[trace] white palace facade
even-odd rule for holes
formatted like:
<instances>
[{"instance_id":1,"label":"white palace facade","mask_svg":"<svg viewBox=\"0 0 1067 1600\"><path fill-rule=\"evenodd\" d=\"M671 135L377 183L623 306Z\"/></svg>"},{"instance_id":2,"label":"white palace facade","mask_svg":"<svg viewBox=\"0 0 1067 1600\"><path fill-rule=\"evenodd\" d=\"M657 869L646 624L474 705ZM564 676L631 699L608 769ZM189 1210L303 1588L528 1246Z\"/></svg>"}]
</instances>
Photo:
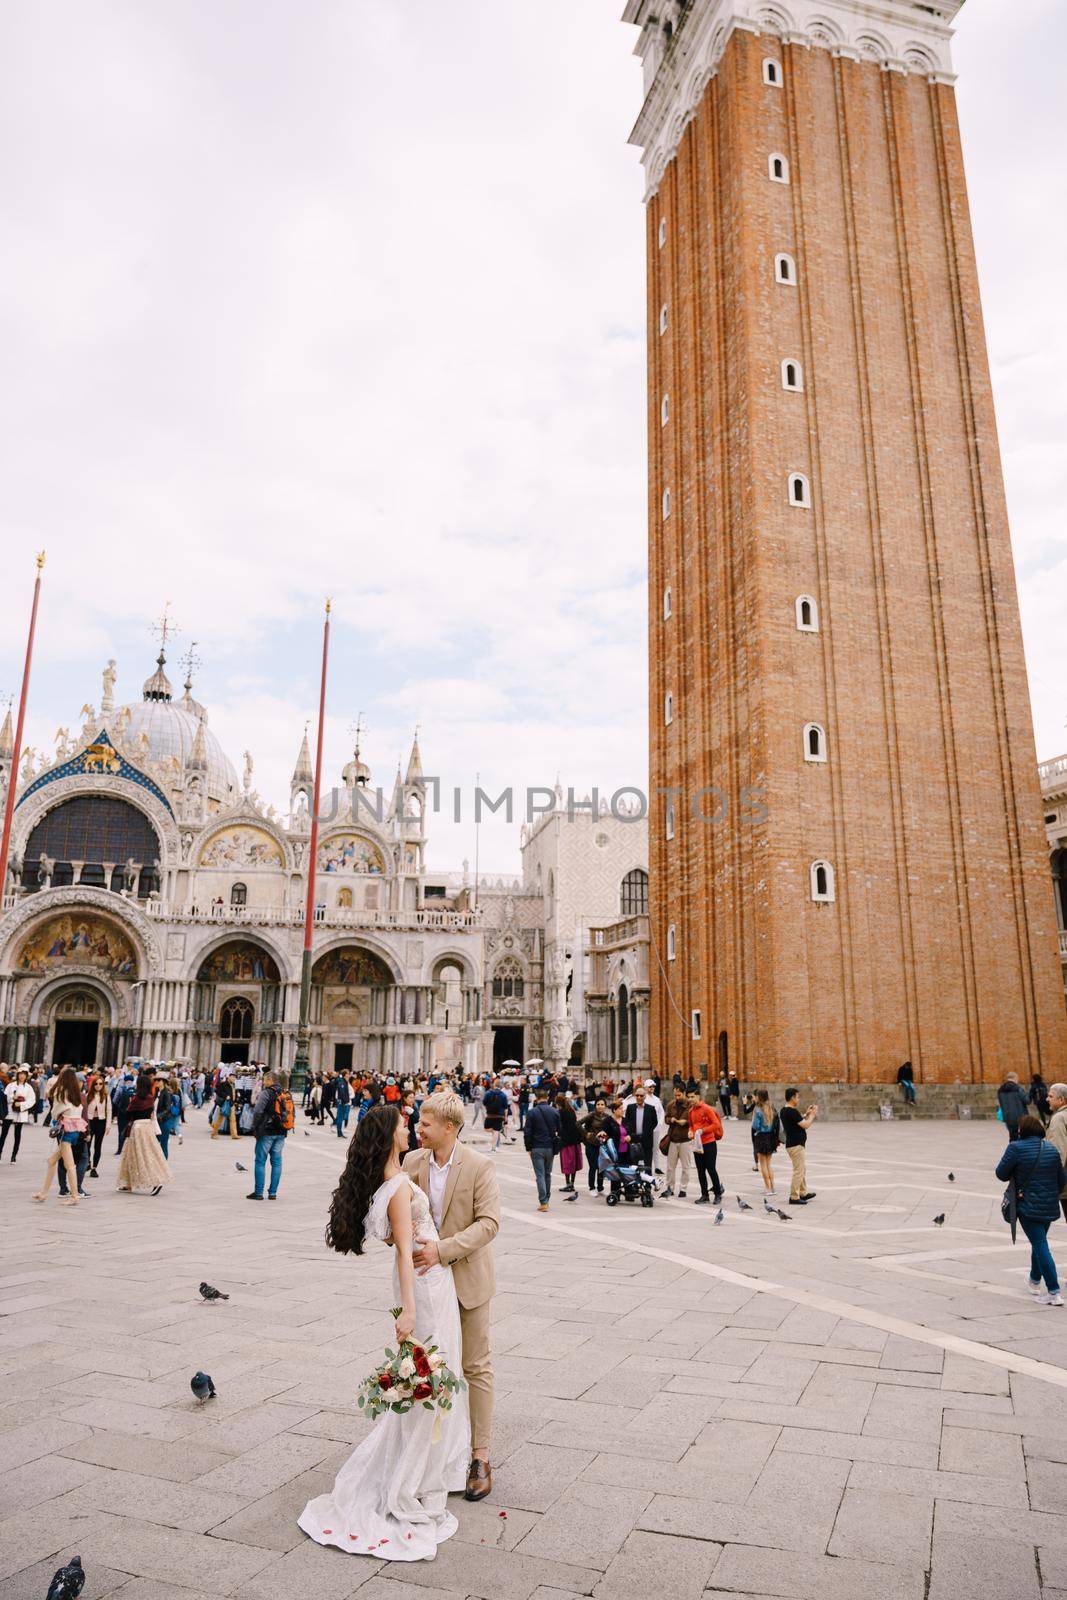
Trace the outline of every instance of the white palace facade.
<instances>
[{"instance_id":1,"label":"white palace facade","mask_svg":"<svg viewBox=\"0 0 1067 1600\"><path fill-rule=\"evenodd\" d=\"M221 1059L289 1067L295 1054L313 780L306 735L292 777L288 814L282 818L254 792L249 755L239 778L187 683L175 698L162 652L139 701L115 704L115 662L104 670L101 707L83 706L79 731L59 730L55 754L41 760L30 750L13 774L10 716L0 732L0 803L12 781L17 789L9 868L0 915L0 1061L111 1065L134 1054L210 1067ZM311 1066L417 1073L437 1066L472 1071L537 1057L559 1066L585 1059L588 928L613 921L647 882L647 834L643 820L591 808L566 810L559 786L548 816L522 834L523 876L474 881L467 872L434 874L426 866L428 796L417 739L389 794L373 786L358 749L320 808L311 1000Z\"/></svg>"}]
</instances>

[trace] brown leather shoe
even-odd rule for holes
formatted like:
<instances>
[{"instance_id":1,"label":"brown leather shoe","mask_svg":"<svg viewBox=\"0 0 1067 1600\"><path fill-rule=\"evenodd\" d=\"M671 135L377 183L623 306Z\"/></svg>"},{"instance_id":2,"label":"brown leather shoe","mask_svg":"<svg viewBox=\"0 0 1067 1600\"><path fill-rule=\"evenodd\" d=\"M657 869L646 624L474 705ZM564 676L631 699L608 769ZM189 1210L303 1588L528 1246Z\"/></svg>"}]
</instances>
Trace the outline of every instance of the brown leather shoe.
<instances>
[{"instance_id":1,"label":"brown leather shoe","mask_svg":"<svg viewBox=\"0 0 1067 1600\"><path fill-rule=\"evenodd\" d=\"M465 1494L466 1501L476 1502L485 1498L492 1492L492 1473L488 1462L476 1458L471 1461L468 1472Z\"/></svg>"}]
</instances>

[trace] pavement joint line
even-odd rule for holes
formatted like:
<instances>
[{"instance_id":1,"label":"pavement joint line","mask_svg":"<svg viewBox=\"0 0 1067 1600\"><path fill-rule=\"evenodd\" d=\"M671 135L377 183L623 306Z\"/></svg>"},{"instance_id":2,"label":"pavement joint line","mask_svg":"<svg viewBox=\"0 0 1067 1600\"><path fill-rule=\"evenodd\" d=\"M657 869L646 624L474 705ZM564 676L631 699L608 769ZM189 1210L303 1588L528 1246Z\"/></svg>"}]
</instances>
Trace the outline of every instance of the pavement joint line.
<instances>
[{"instance_id":1,"label":"pavement joint line","mask_svg":"<svg viewBox=\"0 0 1067 1600\"><path fill-rule=\"evenodd\" d=\"M967 1339L809 1291L761 1279L675 1251L669 1251L628 1238L615 1238L614 1247L657 1258L754 1293L761 1293L797 1305L803 1305L904 1338L1059 1386L1067 1389L1066 1368ZM527 1226L605 1244L603 1235L546 1218L503 1208L502 1214Z\"/></svg>"}]
</instances>

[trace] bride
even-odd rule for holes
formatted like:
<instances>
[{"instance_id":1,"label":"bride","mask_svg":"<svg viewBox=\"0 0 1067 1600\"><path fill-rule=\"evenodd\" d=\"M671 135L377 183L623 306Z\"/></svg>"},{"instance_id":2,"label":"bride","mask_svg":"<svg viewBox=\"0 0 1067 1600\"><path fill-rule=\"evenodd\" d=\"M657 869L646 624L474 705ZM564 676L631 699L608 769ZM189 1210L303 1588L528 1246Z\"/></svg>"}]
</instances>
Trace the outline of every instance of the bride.
<instances>
[{"instance_id":1,"label":"bride","mask_svg":"<svg viewBox=\"0 0 1067 1600\"><path fill-rule=\"evenodd\" d=\"M339 1472L331 1492L308 1502L298 1525L318 1543L387 1560L432 1560L439 1544L457 1531L457 1519L447 1510L447 1494L464 1491L471 1440L466 1388L453 1395L452 1410L432 1414L419 1405L404 1414L385 1411ZM427 1197L400 1168L408 1147L406 1124L397 1105L380 1105L367 1112L352 1138L346 1167L332 1199L326 1244L343 1254L362 1254L367 1237L394 1246L394 1303L403 1306L395 1327L397 1341L410 1337L436 1346L457 1376L463 1368L459 1307L450 1267L435 1266L416 1277L413 1264L413 1243L438 1240Z\"/></svg>"}]
</instances>

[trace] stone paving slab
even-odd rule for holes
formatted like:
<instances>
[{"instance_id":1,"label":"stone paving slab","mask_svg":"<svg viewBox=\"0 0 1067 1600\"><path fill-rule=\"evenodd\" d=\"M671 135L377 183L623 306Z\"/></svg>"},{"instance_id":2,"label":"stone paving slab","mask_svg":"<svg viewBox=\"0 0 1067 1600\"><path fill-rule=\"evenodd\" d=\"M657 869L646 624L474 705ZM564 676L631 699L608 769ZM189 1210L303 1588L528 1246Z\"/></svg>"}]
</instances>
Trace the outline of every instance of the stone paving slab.
<instances>
[{"instance_id":1,"label":"stone paving slab","mask_svg":"<svg viewBox=\"0 0 1067 1600\"><path fill-rule=\"evenodd\" d=\"M90 1205L72 1213L28 1205L25 1163L0 1170L0 1204L20 1222L0 1283L0 1600L39 1600L60 1561L79 1550L89 1574L84 1600L349 1600L621 1600L714 1594L747 1600L924 1600L1033 1600L1067 1595L1067 1324L1025 1295L1025 1251L1007 1249L992 1172L1001 1144L992 1124L828 1125L813 1134L809 1165L821 1197L787 1229L761 1215L743 1125L729 1125L719 1160L730 1199L722 1228L686 1200L612 1212L582 1191L576 1204L537 1213L529 1164L518 1146L497 1156L504 1201L494 1333L497 1367L493 1497L475 1507L454 1500L460 1530L429 1564L391 1565L314 1546L295 1525L302 1504L325 1488L369 1425L351 1402L356 1385L387 1340L391 1261L377 1248L357 1262L326 1253L322 1225L339 1166L339 1142L330 1133L291 1141L278 1205L246 1208L231 1146L213 1145L194 1114L173 1163L175 1182L156 1206L115 1194L107 1158ZM187 1391L195 1367L212 1372L220 1398L200 1408ZM205 1306L195 1289L202 1276L231 1294L229 1302ZM1034 1372L1001 1365L1020 1351L1045 1364ZM29 1129L23 1151L43 1163L43 1134ZM736 1192L751 1199L753 1214L736 1211Z\"/></svg>"}]
</instances>

